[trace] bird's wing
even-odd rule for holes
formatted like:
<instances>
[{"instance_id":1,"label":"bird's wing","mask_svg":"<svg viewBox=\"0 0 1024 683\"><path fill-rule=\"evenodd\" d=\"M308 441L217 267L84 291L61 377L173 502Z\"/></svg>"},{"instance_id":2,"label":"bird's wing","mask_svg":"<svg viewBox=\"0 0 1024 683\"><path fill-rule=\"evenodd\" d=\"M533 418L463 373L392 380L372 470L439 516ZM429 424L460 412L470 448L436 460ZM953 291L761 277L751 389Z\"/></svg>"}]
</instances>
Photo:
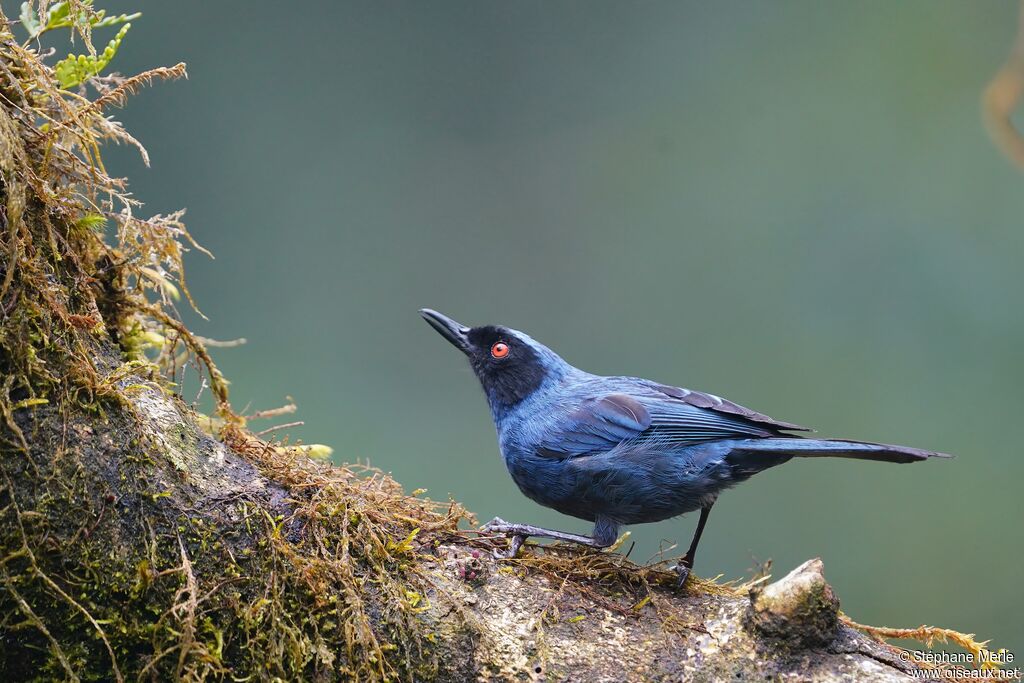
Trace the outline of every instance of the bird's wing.
<instances>
[{"instance_id":1,"label":"bird's wing","mask_svg":"<svg viewBox=\"0 0 1024 683\"><path fill-rule=\"evenodd\" d=\"M721 415L759 424L771 430L792 431L814 431L796 424L780 421L712 394L650 382L644 383L652 392L697 408L707 409Z\"/></svg>"},{"instance_id":2,"label":"bird's wing","mask_svg":"<svg viewBox=\"0 0 1024 683\"><path fill-rule=\"evenodd\" d=\"M600 397L587 399L579 407L560 418L548 430L537 450L541 455L560 458L581 456L607 451L622 443L635 439L651 426L651 415L639 401L630 395L612 393Z\"/></svg>"},{"instance_id":3,"label":"bird's wing","mask_svg":"<svg viewBox=\"0 0 1024 683\"><path fill-rule=\"evenodd\" d=\"M657 441L658 448L671 449L715 440L783 436L784 432L806 429L795 425L775 420L712 395L649 383L630 393L611 393L585 400L581 405L558 420L548 430L537 451L541 456L561 458L585 456L609 451L624 444Z\"/></svg>"}]
</instances>

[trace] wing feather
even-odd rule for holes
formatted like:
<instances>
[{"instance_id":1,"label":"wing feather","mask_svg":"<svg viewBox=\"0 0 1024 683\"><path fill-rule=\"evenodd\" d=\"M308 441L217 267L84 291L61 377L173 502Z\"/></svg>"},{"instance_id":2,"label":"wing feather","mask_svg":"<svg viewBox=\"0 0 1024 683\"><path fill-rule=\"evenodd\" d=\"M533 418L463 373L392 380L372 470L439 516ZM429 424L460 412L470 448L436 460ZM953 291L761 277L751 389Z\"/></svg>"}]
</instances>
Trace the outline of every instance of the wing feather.
<instances>
[{"instance_id":1,"label":"wing feather","mask_svg":"<svg viewBox=\"0 0 1024 683\"><path fill-rule=\"evenodd\" d=\"M610 393L584 401L578 408L559 420L539 446L537 452L543 456L560 458L584 456L607 452L630 442L657 442L660 448L673 449L715 440L787 436L786 432L807 429L794 424L779 421L713 395L639 380L635 386L636 393Z\"/></svg>"}]
</instances>

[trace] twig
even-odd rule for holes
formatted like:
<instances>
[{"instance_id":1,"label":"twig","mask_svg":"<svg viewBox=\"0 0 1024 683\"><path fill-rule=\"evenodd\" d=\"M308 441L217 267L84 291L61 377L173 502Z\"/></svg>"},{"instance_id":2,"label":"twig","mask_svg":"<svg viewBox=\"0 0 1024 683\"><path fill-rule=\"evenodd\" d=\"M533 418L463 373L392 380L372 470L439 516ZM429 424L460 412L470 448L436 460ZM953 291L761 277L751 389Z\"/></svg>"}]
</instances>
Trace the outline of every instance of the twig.
<instances>
[{"instance_id":1,"label":"twig","mask_svg":"<svg viewBox=\"0 0 1024 683\"><path fill-rule=\"evenodd\" d=\"M245 415L246 420L259 419L263 419L280 416L286 414L294 414L297 410L297 406L293 403L289 403L278 408L257 411L251 414Z\"/></svg>"},{"instance_id":2,"label":"twig","mask_svg":"<svg viewBox=\"0 0 1024 683\"><path fill-rule=\"evenodd\" d=\"M230 340L217 340L197 335L196 338L200 340L203 344L209 348L231 348L241 346L247 344L247 338L238 338Z\"/></svg>"},{"instance_id":3,"label":"twig","mask_svg":"<svg viewBox=\"0 0 1024 683\"><path fill-rule=\"evenodd\" d=\"M211 382L211 388L216 398L218 414L229 420L237 418L229 405L227 384L203 344L179 321L175 319L159 308L148 303L138 303L138 309L179 333L192 351L205 365Z\"/></svg>"},{"instance_id":4,"label":"twig","mask_svg":"<svg viewBox=\"0 0 1024 683\"><path fill-rule=\"evenodd\" d=\"M281 430L304 425L304 421L296 421L294 422L286 423L263 430L255 433L255 436L260 437Z\"/></svg>"}]
</instances>

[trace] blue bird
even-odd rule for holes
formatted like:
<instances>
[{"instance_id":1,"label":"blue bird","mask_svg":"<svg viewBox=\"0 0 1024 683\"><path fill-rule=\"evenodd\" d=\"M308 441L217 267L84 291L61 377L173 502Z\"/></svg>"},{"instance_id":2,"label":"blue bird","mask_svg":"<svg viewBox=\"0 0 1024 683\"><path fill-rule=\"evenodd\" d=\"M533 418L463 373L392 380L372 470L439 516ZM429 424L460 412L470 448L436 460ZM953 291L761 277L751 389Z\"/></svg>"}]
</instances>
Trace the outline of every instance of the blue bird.
<instances>
[{"instance_id":1,"label":"blue bird","mask_svg":"<svg viewBox=\"0 0 1024 683\"><path fill-rule=\"evenodd\" d=\"M779 421L719 397L634 377L592 375L569 364L554 352L522 332L494 325L469 328L431 309L421 309L421 315L438 333L466 355L483 387L497 431L499 446L511 476L525 496L549 508L595 523L591 537L494 519L484 529L510 536L509 550L498 556L513 557L529 536L552 538L598 548L610 547L617 538L621 525L661 521L700 509L700 517L689 548L677 567L682 585L689 573L712 506L723 490L794 457L840 457L898 463L910 463L949 455L914 448L857 441L806 438L794 433L811 431L798 425Z\"/></svg>"}]
</instances>

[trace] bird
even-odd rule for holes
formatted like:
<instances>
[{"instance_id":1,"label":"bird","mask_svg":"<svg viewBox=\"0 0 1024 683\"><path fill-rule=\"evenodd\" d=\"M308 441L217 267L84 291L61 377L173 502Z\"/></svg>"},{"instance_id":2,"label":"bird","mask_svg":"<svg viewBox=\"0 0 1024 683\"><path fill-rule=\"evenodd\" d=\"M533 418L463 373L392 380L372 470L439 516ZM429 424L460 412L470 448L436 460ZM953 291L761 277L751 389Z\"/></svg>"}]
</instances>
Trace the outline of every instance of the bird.
<instances>
[{"instance_id":1,"label":"bird","mask_svg":"<svg viewBox=\"0 0 1024 683\"><path fill-rule=\"evenodd\" d=\"M496 428L499 448L511 477L524 495L541 505L595 524L590 536L493 519L482 531L508 536L508 550L495 552L496 557L513 558L529 537L543 537L601 549L614 545L622 525L656 522L699 510L699 519L688 550L675 566L681 587L693 568L699 542L713 506L722 492L760 472L798 457L836 457L906 464L952 455L903 446L848 440L810 438L806 427L775 419L715 395L628 376L598 376L577 368L525 333L499 325L468 327L434 310L424 308L419 314L445 339L465 354L482 387Z\"/></svg>"}]
</instances>

